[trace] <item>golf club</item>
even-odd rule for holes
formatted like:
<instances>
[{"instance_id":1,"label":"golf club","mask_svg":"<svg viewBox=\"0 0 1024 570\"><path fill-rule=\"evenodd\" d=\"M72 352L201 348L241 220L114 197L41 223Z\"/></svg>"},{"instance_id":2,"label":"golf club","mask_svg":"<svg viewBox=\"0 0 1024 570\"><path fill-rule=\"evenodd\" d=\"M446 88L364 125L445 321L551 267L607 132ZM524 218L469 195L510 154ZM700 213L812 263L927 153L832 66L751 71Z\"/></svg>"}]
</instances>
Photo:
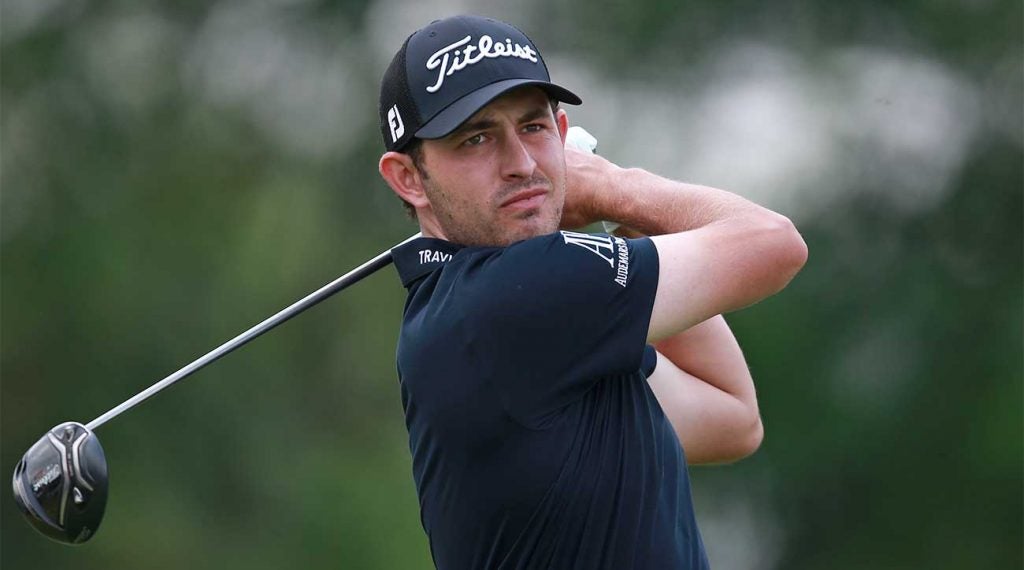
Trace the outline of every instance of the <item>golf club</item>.
<instances>
[{"instance_id":1,"label":"golf club","mask_svg":"<svg viewBox=\"0 0 1024 570\"><path fill-rule=\"evenodd\" d=\"M93 430L191 374L309 308L392 263L392 255L389 249L254 326L88 423L66 422L51 429L30 448L16 466L12 483L16 502L30 524L47 537L66 544L81 544L95 534L104 513L108 488L108 473L104 452ZM399 246L419 237L417 233L394 247Z\"/></svg>"}]
</instances>

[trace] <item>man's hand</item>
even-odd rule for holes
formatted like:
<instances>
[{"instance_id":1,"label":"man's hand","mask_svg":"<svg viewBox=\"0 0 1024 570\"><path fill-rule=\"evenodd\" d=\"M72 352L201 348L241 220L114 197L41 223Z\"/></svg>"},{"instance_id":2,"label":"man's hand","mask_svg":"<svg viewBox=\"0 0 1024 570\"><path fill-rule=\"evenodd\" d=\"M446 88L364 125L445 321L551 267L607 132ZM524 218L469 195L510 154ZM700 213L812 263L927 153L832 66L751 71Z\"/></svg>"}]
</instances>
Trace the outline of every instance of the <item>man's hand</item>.
<instances>
[{"instance_id":1,"label":"man's hand","mask_svg":"<svg viewBox=\"0 0 1024 570\"><path fill-rule=\"evenodd\" d=\"M566 168L566 197L560 227L564 229L576 229L603 220L597 212L596 203L598 199L598 193L605 193L612 191L606 181L620 168L607 160L593 153L579 150L567 144L565 152Z\"/></svg>"}]
</instances>

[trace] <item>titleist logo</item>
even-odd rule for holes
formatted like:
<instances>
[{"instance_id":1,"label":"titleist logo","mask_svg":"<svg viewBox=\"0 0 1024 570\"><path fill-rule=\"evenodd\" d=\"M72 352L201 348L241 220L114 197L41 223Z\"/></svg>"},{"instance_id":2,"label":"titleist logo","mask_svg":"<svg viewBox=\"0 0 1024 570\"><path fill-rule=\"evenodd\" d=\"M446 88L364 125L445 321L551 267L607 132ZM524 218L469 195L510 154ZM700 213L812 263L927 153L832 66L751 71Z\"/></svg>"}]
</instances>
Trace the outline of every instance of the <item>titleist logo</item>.
<instances>
[{"instance_id":1,"label":"titleist logo","mask_svg":"<svg viewBox=\"0 0 1024 570\"><path fill-rule=\"evenodd\" d=\"M32 487L33 493L38 493L41 488L49 484L61 475L60 466L57 464L50 464L47 468L37 480L33 482Z\"/></svg>"},{"instance_id":2,"label":"titleist logo","mask_svg":"<svg viewBox=\"0 0 1024 570\"><path fill-rule=\"evenodd\" d=\"M429 93L435 93L442 87L445 77L450 76L457 72L486 58L515 57L537 63L537 53L531 46L514 43L509 39L496 42L488 35L482 35L476 45L468 45L472 40L472 36L468 36L439 50L430 56L426 63L427 70L439 69L436 83L426 88Z\"/></svg>"}]
</instances>

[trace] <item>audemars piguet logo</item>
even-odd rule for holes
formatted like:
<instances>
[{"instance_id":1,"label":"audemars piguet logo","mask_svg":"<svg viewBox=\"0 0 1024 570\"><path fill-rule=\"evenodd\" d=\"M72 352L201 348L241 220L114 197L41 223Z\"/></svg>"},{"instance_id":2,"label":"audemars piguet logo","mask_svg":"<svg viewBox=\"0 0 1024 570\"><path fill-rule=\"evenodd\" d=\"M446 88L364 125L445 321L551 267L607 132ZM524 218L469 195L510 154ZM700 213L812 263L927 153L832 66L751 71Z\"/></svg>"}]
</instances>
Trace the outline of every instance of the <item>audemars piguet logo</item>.
<instances>
[{"instance_id":1,"label":"audemars piguet logo","mask_svg":"<svg viewBox=\"0 0 1024 570\"><path fill-rule=\"evenodd\" d=\"M442 86L445 78L469 66L477 63L486 58L515 57L537 63L537 52L529 45L521 45L506 38L504 42L499 41L495 42L490 36L486 35L481 36L475 45L469 45L473 37L469 35L464 38L441 49L430 56L426 63L426 69L431 70L438 69L437 83L425 89L430 93L436 93Z\"/></svg>"},{"instance_id":2,"label":"audemars piguet logo","mask_svg":"<svg viewBox=\"0 0 1024 570\"><path fill-rule=\"evenodd\" d=\"M576 245L594 253L611 267L614 267L615 260L613 243L611 236L594 235L562 230L561 233L566 244Z\"/></svg>"},{"instance_id":3,"label":"audemars piguet logo","mask_svg":"<svg viewBox=\"0 0 1024 570\"><path fill-rule=\"evenodd\" d=\"M629 272L629 263L630 263L628 246L624 239L614 236L595 235L568 231L561 231L565 243L578 246L591 252L615 270L615 276L613 281L621 286L626 288Z\"/></svg>"}]
</instances>

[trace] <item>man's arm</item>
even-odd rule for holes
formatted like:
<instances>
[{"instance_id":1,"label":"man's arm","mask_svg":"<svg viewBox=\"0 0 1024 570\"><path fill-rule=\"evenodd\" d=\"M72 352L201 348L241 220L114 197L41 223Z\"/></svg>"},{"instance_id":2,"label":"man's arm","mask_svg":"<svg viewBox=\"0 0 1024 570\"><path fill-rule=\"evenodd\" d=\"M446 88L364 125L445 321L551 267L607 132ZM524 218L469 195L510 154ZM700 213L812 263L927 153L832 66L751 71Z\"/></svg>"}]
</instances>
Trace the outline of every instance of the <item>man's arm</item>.
<instances>
[{"instance_id":1,"label":"man's arm","mask_svg":"<svg viewBox=\"0 0 1024 570\"><path fill-rule=\"evenodd\" d=\"M792 223L785 217L729 192L708 187L672 181L639 169L623 169L598 156L567 149L567 178L566 220L581 221L612 220L651 236L659 255L659 280L649 333L652 342L664 338L717 315L748 306L781 290L803 266L807 256L806 246Z\"/></svg>"},{"instance_id":2,"label":"man's arm","mask_svg":"<svg viewBox=\"0 0 1024 570\"><path fill-rule=\"evenodd\" d=\"M691 463L731 461L752 453L760 443L763 433L752 381L736 341L719 315L754 303L784 287L805 262L807 253L804 242L788 219L730 193L716 189L671 181L637 169L622 169L601 158L567 150L568 181L566 211L567 223L605 219L616 221L650 235L659 253L660 275L648 337L663 353L650 383L681 440Z\"/></svg>"},{"instance_id":3,"label":"man's arm","mask_svg":"<svg viewBox=\"0 0 1024 570\"><path fill-rule=\"evenodd\" d=\"M761 444L763 433L754 384L740 347L723 317L719 315L659 342L655 346L659 354L657 366L648 382L681 441L689 464L732 462L752 454Z\"/></svg>"},{"instance_id":4,"label":"man's arm","mask_svg":"<svg viewBox=\"0 0 1024 570\"><path fill-rule=\"evenodd\" d=\"M753 380L741 349L724 318L720 315L655 343L659 361L649 383L678 436L689 464L723 463L739 460L753 453L759 447L764 435ZM623 237L635 238L644 236L631 228L620 227L615 233Z\"/></svg>"}]
</instances>

